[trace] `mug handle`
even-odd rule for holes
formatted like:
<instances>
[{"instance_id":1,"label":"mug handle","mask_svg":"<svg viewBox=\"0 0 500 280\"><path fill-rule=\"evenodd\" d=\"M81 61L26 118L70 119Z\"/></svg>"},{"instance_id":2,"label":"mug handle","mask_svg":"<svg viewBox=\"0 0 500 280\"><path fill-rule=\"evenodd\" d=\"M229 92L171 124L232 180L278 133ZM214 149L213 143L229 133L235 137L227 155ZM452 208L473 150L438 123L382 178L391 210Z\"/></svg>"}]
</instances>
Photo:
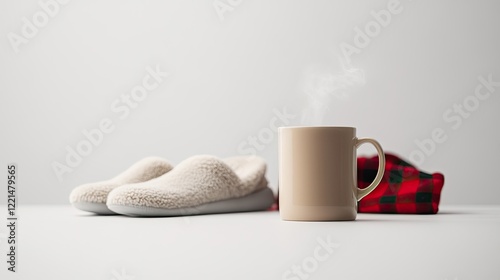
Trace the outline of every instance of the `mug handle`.
<instances>
[{"instance_id":1,"label":"mug handle","mask_svg":"<svg viewBox=\"0 0 500 280\"><path fill-rule=\"evenodd\" d=\"M356 149L360 147L362 144L369 143L373 145L376 149L378 154L379 162L378 170L376 176L374 180L367 188L361 189L357 186L356 187L358 191L357 194L357 200L359 201L375 189L382 180L385 168L385 156L382 148L380 144L375 140L371 138L361 138L356 140Z\"/></svg>"}]
</instances>

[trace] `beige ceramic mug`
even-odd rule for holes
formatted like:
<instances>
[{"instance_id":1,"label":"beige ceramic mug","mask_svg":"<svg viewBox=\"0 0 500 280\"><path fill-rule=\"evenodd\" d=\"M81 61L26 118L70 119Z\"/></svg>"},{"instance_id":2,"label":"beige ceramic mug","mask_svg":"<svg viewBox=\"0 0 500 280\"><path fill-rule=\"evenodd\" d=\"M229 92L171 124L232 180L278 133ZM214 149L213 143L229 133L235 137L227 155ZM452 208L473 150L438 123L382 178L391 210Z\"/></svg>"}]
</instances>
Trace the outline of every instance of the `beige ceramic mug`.
<instances>
[{"instance_id":1,"label":"beige ceramic mug","mask_svg":"<svg viewBox=\"0 0 500 280\"><path fill-rule=\"evenodd\" d=\"M355 220L357 212L357 202L376 188L382 179L385 167L385 157L382 148L376 140L369 138L356 138L356 127L335 127L331 126L319 127L311 127L279 127L279 202L281 219L286 220L318 221ZM374 180L368 187L360 190L357 186L357 160L356 151L358 147L365 143L370 143L376 148L379 159L378 171Z\"/></svg>"}]
</instances>

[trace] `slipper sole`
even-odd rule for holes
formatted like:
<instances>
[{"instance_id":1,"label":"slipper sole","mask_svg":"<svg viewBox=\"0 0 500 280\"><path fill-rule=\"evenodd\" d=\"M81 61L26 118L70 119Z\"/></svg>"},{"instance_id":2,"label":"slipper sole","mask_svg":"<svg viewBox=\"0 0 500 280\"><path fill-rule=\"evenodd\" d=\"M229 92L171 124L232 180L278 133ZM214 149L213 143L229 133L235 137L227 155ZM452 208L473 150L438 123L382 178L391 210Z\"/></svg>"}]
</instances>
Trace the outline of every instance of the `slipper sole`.
<instances>
[{"instance_id":1,"label":"slipper sole","mask_svg":"<svg viewBox=\"0 0 500 280\"><path fill-rule=\"evenodd\" d=\"M71 204L77 209L101 215L116 215L116 213L108 209L107 205L104 203L81 202L75 202Z\"/></svg>"},{"instance_id":2,"label":"slipper sole","mask_svg":"<svg viewBox=\"0 0 500 280\"><path fill-rule=\"evenodd\" d=\"M146 217L165 217L176 216L199 215L207 214L228 213L238 212L261 211L266 210L271 207L274 202L274 194L270 188L267 187L263 189L242 197L213 202L191 207L172 209L159 208L139 206L114 205L112 204L107 206L110 210L116 213L129 216Z\"/></svg>"}]
</instances>

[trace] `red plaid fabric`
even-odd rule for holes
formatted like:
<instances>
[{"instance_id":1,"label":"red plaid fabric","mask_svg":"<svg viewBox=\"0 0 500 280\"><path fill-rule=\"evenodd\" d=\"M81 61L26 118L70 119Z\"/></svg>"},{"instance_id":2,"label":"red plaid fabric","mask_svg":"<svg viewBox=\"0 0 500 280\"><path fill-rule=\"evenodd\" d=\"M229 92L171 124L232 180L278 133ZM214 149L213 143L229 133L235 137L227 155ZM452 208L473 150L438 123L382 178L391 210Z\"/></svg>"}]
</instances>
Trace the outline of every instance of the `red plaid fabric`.
<instances>
[{"instance_id":1,"label":"red plaid fabric","mask_svg":"<svg viewBox=\"0 0 500 280\"><path fill-rule=\"evenodd\" d=\"M444 178L443 174L439 173L430 174L423 172L395 155L386 153L386 164L383 178L379 185L369 194L362 199L358 204L358 212L363 213L386 213L409 214L437 214L439 205L441 192L444 184ZM357 169L358 185L361 189L367 187L375 178L378 168L378 155L370 158L360 157L357 160ZM277 202L270 210L279 210L279 198Z\"/></svg>"},{"instance_id":2,"label":"red plaid fabric","mask_svg":"<svg viewBox=\"0 0 500 280\"><path fill-rule=\"evenodd\" d=\"M363 213L388 213L411 214L436 214L438 210L441 192L444 184L444 178L443 174L439 173L430 174L423 172L395 155L386 153L386 163L384 175L380 184L369 194L360 201L358 205L358 212ZM358 184L360 188L365 188L372 182L376 175L378 166L378 156L369 158L361 157L357 158L358 176Z\"/></svg>"}]
</instances>

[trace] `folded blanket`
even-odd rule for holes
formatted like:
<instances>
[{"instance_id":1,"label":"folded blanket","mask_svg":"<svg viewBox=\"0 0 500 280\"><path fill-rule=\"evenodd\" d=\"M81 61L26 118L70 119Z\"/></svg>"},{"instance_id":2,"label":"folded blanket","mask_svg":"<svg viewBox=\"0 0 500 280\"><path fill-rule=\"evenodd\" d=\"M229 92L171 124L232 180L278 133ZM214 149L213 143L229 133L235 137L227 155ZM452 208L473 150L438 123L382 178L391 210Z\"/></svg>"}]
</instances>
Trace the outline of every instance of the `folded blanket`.
<instances>
[{"instance_id":1,"label":"folded blanket","mask_svg":"<svg viewBox=\"0 0 500 280\"><path fill-rule=\"evenodd\" d=\"M438 211L440 196L444 183L444 178L443 174L439 173L428 174L419 170L415 167L393 154L386 153L386 163L384 175L380 184L369 194L358 203L358 212L363 213L388 213L411 214L436 214ZM373 180L377 172L378 164L378 156L369 158L361 157L357 159L358 184L359 188L367 187Z\"/></svg>"},{"instance_id":2,"label":"folded blanket","mask_svg":"<svg viewBox=\"0 0 500 280\"><path fill-rule=\"evenodd\" d=\"M419 170L415 167L393 154L385 153L386 164L383 178L379 185L369 194L362 199L358 204L358 212L363 213L384 213L407 214L437 214L439 205L441 192L444 184L444 178L443 174L439 173L428 174ZM365 188L373 181L376 175L378 166L378 155L370 158L360 156L357 160L357 175L359 188ZM277 203L269 210L279 210L278 198Z\"/></svg>"}]
</instances>

